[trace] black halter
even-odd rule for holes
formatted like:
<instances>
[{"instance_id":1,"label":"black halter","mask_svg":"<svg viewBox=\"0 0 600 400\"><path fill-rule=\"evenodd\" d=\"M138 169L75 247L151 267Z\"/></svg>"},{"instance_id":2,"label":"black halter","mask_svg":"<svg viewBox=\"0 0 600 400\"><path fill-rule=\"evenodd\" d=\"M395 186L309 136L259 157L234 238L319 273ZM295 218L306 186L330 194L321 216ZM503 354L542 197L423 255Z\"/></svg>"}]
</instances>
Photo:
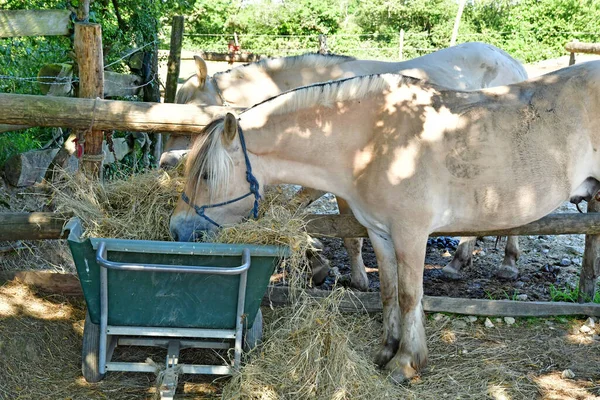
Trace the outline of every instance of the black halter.
<instances>
[{"instance_id":1,"label":"black halter","mask_svg":"<svg viewBox=\"0 0 600 400\"><path fill-rule=\"evenodd\" d=\"M245 140L242 130L238 123L238 132L246 165L246 178L250 187L250 191L243 195L233 199L219 203L200 206L191 203L189 198L184 191L181 196L181 197L184 202L194 209L197 214L198 215L206 220L210 223L220 228L222 226L204 214L206 208L214 208L230 204L236 202L252 195L255 197L254 204L251 214L254 218L258 218L258 202L260 198L258 181L252 172L251 164L247 152Z\"/></svg>"}]
</instances>

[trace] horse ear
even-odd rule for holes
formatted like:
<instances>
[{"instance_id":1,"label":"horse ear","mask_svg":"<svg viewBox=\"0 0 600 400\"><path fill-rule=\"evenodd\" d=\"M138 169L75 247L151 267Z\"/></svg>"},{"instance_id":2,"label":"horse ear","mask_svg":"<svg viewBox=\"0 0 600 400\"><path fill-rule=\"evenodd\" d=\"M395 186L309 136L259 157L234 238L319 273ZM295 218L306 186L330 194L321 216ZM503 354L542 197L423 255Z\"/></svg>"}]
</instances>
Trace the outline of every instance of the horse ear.
<instances>
[{"instance_id":1,"label":"horse ear","mask_svg":"<svg viewBox=\"0 0 600 400\"><path fill-rule=\"evenodd\" d=\"M238 122L236 117L231 113L227 113L224 119L224 125L223 136L224 144L227 145L232 142L235 138L237 134L238 128Z\"/></svg>"},{"instance_id":2,"label":"horse ear","mask_svg":"<svg viewBox=\"0 0 600 400\"><path fill-rule=\"evenodd\" d=\"M197 55L194 55L194 58L196 66L196 70L197 76L202 87L203 87L207 77L208 71L206 63L203 59L203 58Z\"/></svg>"}]
</instances>

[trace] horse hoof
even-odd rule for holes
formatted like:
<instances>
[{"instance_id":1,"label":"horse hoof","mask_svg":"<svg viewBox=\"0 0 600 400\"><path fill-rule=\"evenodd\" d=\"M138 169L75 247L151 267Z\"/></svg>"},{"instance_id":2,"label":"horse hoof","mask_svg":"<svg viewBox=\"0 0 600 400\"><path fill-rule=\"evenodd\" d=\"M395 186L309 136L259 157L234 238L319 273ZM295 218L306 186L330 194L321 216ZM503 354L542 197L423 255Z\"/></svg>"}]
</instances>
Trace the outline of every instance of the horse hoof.
<instances>
[{"instance_id":1,"label":"horse hoof","mask_svg":"<svg viewBox=\"0 0 600 400\"><path fill-rule=\"evenodd\" d=\"M368 278L366 281L362 279L356 279L352 278L351 281L351 287L360 291L365 292L369 290L369 283Z\"/></svg>"},{"instance_id":2,"label":"horse hoof","mask_svg":"<svg viewBox=\"0 0 600 400\"><path fill-rule=\"evenodd\" d=\"M418 375L418 371L413 368L409 365L404 365L395 369L390 371L388 378L390 382L397 385L406 383Z\"/></svg>"},{"instance_id":3,"label":"horse hoof","mask_svg":"<svg viewBox=\"0 0 600 400\"><path fill-rule=\"evenodd\" d=\"M508 280L515 280L518 276L518 269L515 267L510 266L506 265L503 265L497 270L495 275L499 278L501 279Z\"/></svg>"},{"instance_id":4,"label":"horse hoof","mask_svg":"<svg viewBox=\"0 0 600 400\"><path fill-rule=\"evenodd\" d=\"M447 265L442 269L442 273L445 278L452 280L457 280L461 279L461 275L459 271L449 265Z\"/></svg>"},{"instance_id":5,"label":"horse hoof","mask_svg":"<svg viewBox=\"0 0 600 400\"><path fill-rule=\"evenodd\" d=\"M392 345L388 345L386 346L382 346L377 352L374 360L375 364L381 368L384 368L390 361L394 356L395 354L396 349L394 349Z\"/></svg>"}]
</instances>

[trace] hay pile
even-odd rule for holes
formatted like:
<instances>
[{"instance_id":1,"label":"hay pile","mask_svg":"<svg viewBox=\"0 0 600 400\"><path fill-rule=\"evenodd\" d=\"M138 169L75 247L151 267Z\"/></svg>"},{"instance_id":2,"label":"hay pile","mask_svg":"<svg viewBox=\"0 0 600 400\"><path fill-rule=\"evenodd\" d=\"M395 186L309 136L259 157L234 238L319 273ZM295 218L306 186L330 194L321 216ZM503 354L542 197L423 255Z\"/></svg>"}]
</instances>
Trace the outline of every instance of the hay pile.
<instances>
[{"instance_id":1,"label":"hay pile","mask_svg":"<svg viewBox=\"0 0 600 400\"><path fill-rule=\"evenodd\" d=\"M388 381L376 368L360 340L368 332L373 332L373 337L378 337L378 329L374 328L372 319L364 315L343 315L339 310L340 299L348 292L343 289L336 289L326 299L316 300L302 294L295 304L278 312L279 318L271 324L266 326L265 341L259 354L251 353L247 362L224 389L223 399L330 399L334 400L351 399L370 399L401 398L399 389Z\"/></svg>"},{"instance_id":2,"label":"hay pile","mask_svg":"<svg viewBox=\"0 0 600 400\"><path fill-rule=\"evenodd\" d=\"M183 187L183 179L176 172L168 172L160 170L154 170L146 173L134 175L126 179L110 181L100 184L96 181L90 180L81 174L62 174L61 179L54 184L54 200L58 212L71 213L80 218L84 228L84 237L95 237L154 240L171 240L169 229L169 217L177 202Z\"/></svg>"},{"instance_id":3,"label":"hay pile","mask_svg":"<svg viewBox=\"0 0 600 400\"><path fill-rule=\"evenodd\" d=\"M58 212L73 214L81 219L84 229L84 237L111 238L170 241L169 222L170 216L184 187L184 181L180 171L153 170L143 174L134 175L125 179L110 181L100 184L96 181L89 180L81 174L71 175L64 173L54 186L53 200L57 207ZM260 204L259 219L251 219L232 226L227 226L214 235L207 235L201 239L208 242L236 244L240 243L288 246L291 250L291 255L283 261L282 268L287 271L288 283L294 286L304 286L308 266L307 251L315 251L311 237L306 233L304 216L305 212L300 203L295 201L292 195L278 188L269 189Z\"/></svg>"}]
</instances>

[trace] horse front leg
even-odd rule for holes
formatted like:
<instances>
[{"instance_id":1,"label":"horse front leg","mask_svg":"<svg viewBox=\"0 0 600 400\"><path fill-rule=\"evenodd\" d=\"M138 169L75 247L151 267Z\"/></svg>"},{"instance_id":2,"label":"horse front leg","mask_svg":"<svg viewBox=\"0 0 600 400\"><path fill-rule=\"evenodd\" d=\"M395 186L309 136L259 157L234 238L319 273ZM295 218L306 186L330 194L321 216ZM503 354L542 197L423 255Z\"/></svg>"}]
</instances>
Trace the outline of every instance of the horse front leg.
<instances>
[{"instance_id":1,"label":"horse front leg","mask_svg":"<svg viewBox=\"0 0 600 400\"><path fill-rule=\"evenodd\" d=\"M468 266L472 266L473 256L472 256L476 242L476 237L462 237L453 258L451 262L445 266L442 270L444 276L449 279L460 279L461 275L460 273L461 269Z\"/></svg>"},{"instance_id":2,"label":"horse front leg","mask_svg":"<svg viewBox=\"0 0 600 400\"><path fill-rule=\"evenodd\" d=\"M344 238L344 245L350 258L351 278L351 286L362 291L367 291L369 288L369 282L362 256L362 252L363 238ZM354 215L353 214L347 202L343 198L336 197L340 214L343 215Z\"/></svg>"},{"instance_id":3,"label":"horse front leg","mask_svg":"<svg viewBox=\"0 0 600 400\"><path fill-rule=\"evenodd\" d=\"M419 232L414 228L418 226L412 225L409 230L405 227L392 235L397 259L398 296L401 319L400 345L394 357L388 363L385 368L390 374L390 378L395 382L399 383L412 378L426 365L428 353L426 341L424 322L424 313L422 305L423 289L423 266L426 252L427 232Z\"/></svg>"},{"instance_id":4,"label":"horse front leg","mask_svg":"<svg viewBox=\"0 0 600 400\"><path fill-rule=\"evenodd\" d=\"M390 238L384 238L369 230L368 232L377 260L379 272L380 284L380 292L383 308L383 340L375 356L375 363L383 368L394 356L399 346L400 340L400 310L398 300L397 283L397 267L396 256L394 248Z\"/></svg>"},{"instance_id":5,"label":"horse front leg","mask_svg":"<svg viewBox=\"0 0 600 400\"><path fill-rule=\"evenodd\" d=\"M503 279L510 280L515 280L518 275L518 270L516 266L516 262L520 255L518 240L518 236L508 236L505 251L505 255L503 261L501 265L496 272L496 276Z\"/></svg>"}]
</instances>

